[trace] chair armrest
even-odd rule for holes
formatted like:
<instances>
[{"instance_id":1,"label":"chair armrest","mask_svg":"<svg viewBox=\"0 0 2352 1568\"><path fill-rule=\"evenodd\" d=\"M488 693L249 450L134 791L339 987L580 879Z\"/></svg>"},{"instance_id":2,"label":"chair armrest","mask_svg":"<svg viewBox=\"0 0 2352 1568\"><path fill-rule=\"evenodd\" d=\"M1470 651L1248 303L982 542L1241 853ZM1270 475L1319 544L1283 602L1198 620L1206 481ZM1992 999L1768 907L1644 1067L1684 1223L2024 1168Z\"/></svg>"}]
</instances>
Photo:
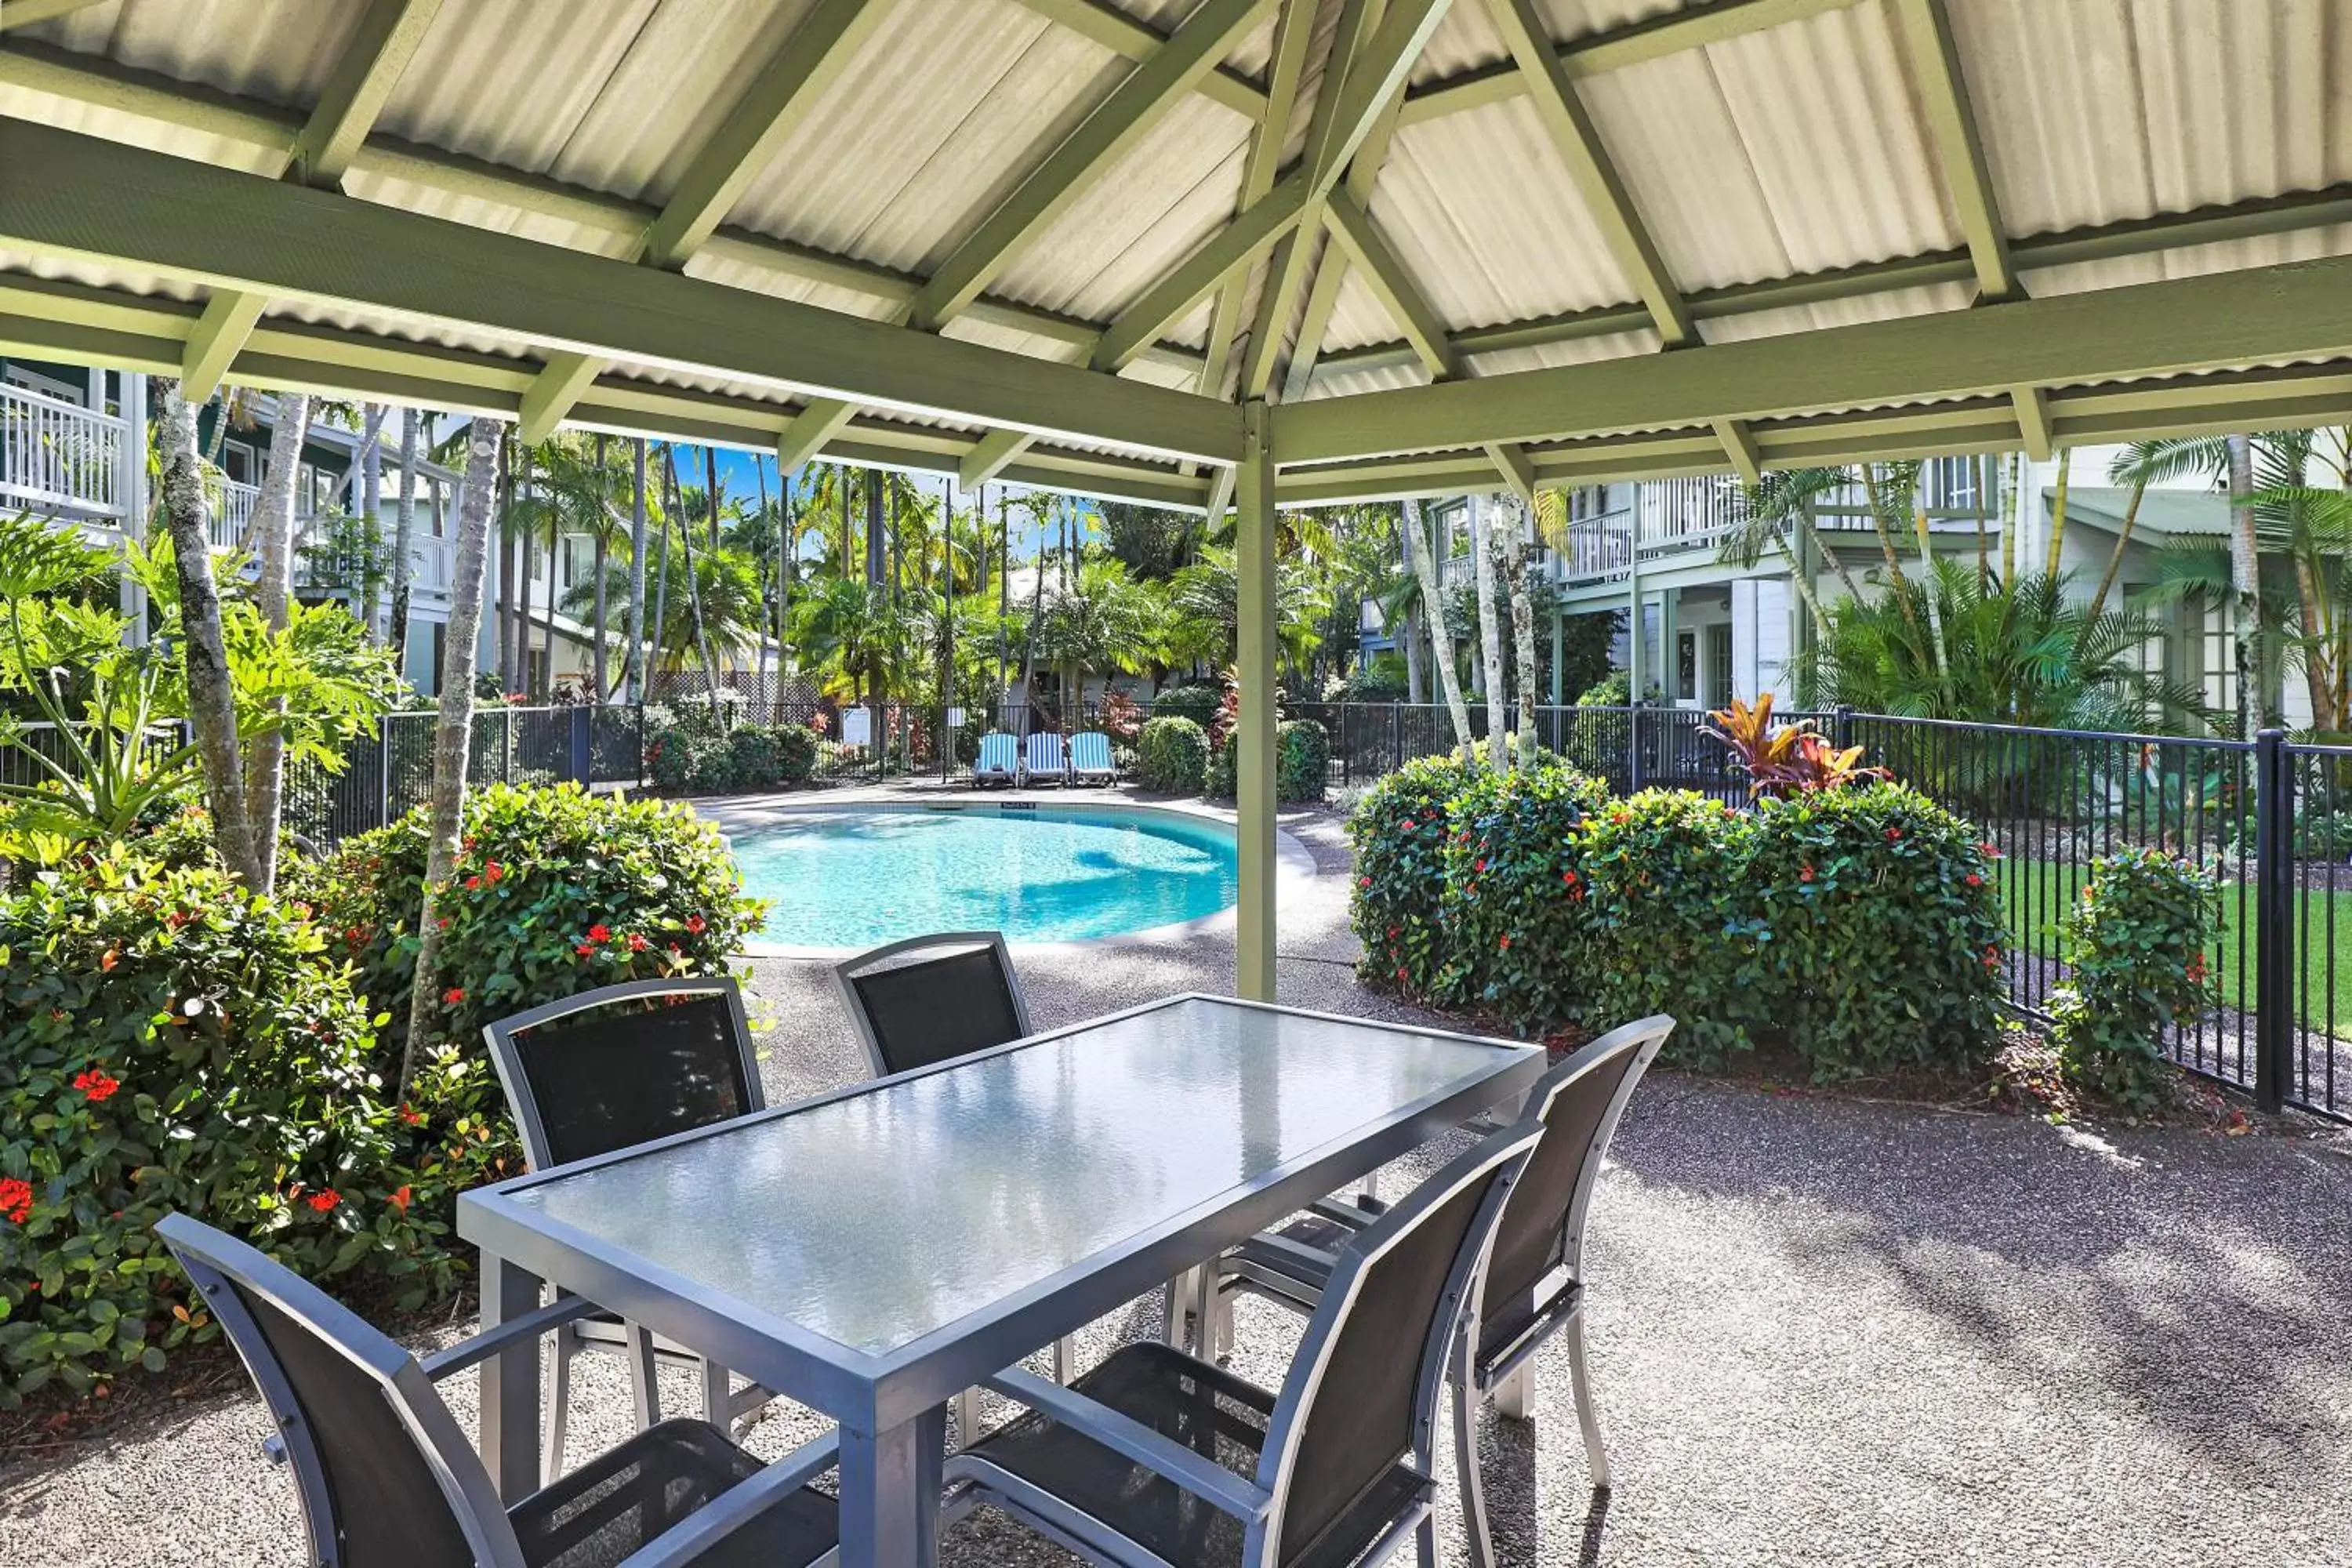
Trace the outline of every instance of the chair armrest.
<instances>
[{"instance_id":1,"label":"chair armrest","mask_svg":"<svg viewBox=\"0 0 2352 1568\"><path fill-rule=\"evenodd\" d=\"M831 1432L765 1468L760 1474L735 1486L622 1561L619 1568L683 1568L709 1552L725 1538L806 1486L814 1478L837 1464L838 1435Z\"/></svg>"},{"instance_id":2,"label":"chair armrest","mask_svg":"<svg viewBox=\"0 0 2352 1568\"><path fill-rule=\"evenodd\" d=\"M1339 1199L1326 1197L1309 1205L1309 1212L1357 1230L1369 1228L1380 1216L1374 1212Z\"/></svg>"},{"instance_id":3,"label":"chair armrest","mask_svg":"<svg viewBox=\"0 0 2352 1568\"><path fill-rule=\"evenodd\" d=\"M599 1310L595 1303L583 1297L560 1295L554 1302L508 1321L423 1360L421 1363L429 1379L437 1381L505 1351L516 1342L545 1333Z\"/></svg>"},{"instance_id":4,"label":"chair armrest","mask_svg":"<svg viewBox=\"0 0 2352 1568\"><path fill-rule=\"evenodd\" d=\"M1272 1496L1252 1481L1099 1402L1018 1368L1010 1368L983 1381L983 1386L1031 1408L1151 1470L1245 1524L1264 1520Z\"/></svg>"}]
</instances>

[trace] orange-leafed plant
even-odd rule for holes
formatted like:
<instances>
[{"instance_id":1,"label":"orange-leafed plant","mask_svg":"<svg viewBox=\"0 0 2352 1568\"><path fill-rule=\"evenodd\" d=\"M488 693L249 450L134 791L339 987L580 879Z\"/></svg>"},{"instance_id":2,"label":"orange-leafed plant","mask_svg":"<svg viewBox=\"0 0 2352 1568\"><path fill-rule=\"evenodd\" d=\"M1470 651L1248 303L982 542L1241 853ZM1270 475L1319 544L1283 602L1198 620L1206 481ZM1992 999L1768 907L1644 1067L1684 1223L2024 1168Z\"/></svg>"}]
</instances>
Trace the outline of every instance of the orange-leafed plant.
<instances>
[{"instance_id":1,"label":"orange-leafed plant","mask_svg":"<svg viewBox=\"0 0 2352 1568\"><path fill-rule=\"evenodd\" d=\"M1836 747L1807 720L1776 726L1771 722L1772 696L1765 692L1752 708L1735 697L1726 709L1711 711L1703 732L1725 744L1750 777L1753 795L1801 794L1848 785L1864 779L1893 777L1886 768L1861 765L1864 747Z\"/></svg>"}]
</instances>

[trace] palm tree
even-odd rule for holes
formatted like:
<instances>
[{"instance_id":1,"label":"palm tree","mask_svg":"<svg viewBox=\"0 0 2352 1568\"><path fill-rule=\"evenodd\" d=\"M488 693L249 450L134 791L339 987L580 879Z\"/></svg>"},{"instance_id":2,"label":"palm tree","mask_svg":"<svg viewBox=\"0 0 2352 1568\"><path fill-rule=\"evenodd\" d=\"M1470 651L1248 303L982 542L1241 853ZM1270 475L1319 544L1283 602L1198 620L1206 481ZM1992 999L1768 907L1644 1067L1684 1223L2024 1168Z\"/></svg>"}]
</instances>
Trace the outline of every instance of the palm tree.
<instances>
[{"instance_id":1,"label":"palm tree","mask_svg":"<svg viewBox=\"0 0 2352 1568\"><path fill-rule=\"evenodd\" d=\"M646 584L647 529L646 444L643 437L632 438L630 541L631 557L627 587L628 631L625 677L630 700L640 702L645 700Z\"/></svg>"},{"instance_id":2,"label":"palm tree","mask_svg":"<svg viewBox=\"0 0 2352 1568\"><path fill-rule=\"evenodd\" d=\"M1166 641L1170 654L1178 659L1204 660L1219 669L1233 664L1237 653L1239 615L1239 585L1235 552L1231 547L1203 544L1192 563L1179 570L1170 583L1167 608L1171 622ZM1277 650L1293 669L1301 668L1321 639L1319 626L1328 603L1308 561L1285 554L1276 560L1274 605Z\"/></svg>"},{"instance_id":3,"label":"palm tree","mask_svg":"<svg viewBox=\"0 0 2352 1568\"><path fill-rule=\"evenodd\" d=\"M1521 768L1533 767L1538 745L1536 713L1537 656L1527 542L1528 529L1526 513L1515 497L1497 498L1496 515L1508 542L1505 574L1513 632L1513 654L1518 707L1517 761Z\"/></svg>"},{"instance_id":4,"label":"palm tree","mask_svg":"<svg viewBox=\"0 0 2352 1568\"><path fill-rule=\"evenodd\" d=\"M1835 468L1810 468L1769 472L1745 491L1745 505L1736 512L1736 522L1718 548L1719 559L1744 568L1753 567L1768 549L1780 554L1821 636L1829 634L1829 618L1808 572L1802 569L1792 540L1801 537L1809 542L1812 558L1826 563L1837 575L1848 598L1861 598L1861 590L1843 563L1821 538L1814 518L1815 502L1850 484L1848 471ZM1539 492L1537 517L1546 538L1557 550L1566 548L1567 517L1559 491Z\"/></svg>"},{"instance_id":5,"label":"palm tree","mask_svg":"<svg viewBox=\"0 0 2352 1568\"><path fill-rule=\"evenodd\" d=\"M1112 558L1081 563L1075 578L1047 603L1034 638L1042 655L1058 672L1066 715L1081 706L1084 679L1089 672L1139 674L1158 658L1163 647L1167 604L1153 585L1134 579L1124 563Z\"/></svg>"},{"instance_id":6,"label":"palm tree","mask_svg":"<svg viewBox=\"0 0 2352 1568\"><path fill-rule=\"evenodd\" d=\"M1490 764L1499 769L1507 763L1507 700L1502 662L1500 629L1496 597L1494 543L1491 528L1492 501L1474 499L1468 508L1479 638L1480 666L1488 721L1487 749Z\"/></svg>"},{"instance_id":7,"label":"palm tree","mask_svg":"<svg viewBox=\"0 0 2352 1568\"><path fill-rule=\"evenodd\" d=\"M415 507L420 429L418 410L411 404L402 407L399 459L401 489L395 506L395 528L388 599L389 637L398 668L405 672L411 595L410 554L414 534Z\"/></svg>"},{"instance_id":8,"label":"palm tree","mask_svg":"<svg viewBox=\"0 0 2352 1568\"><path fill-rule=\"evenodd\" d=\"M292 393L279 397L269 459L250 524L249 540L257 562L255 601L270 632L285 631L292 600L292 552L296 495L311 410L310 398ZM260 875L255 886L265 893L273 888L284 783L285 746L283 730L273 728L253 738L245 759L246 813Z\"/></svg>"},{"instance_id":9,"label":"palm tree","mask_svg":"<svg viewBox=\"0 0 2352 1568\"><path fill-rule=\"evenodd\" d=\"M1408 498L1402 504L1406 552L1421 587L1423 606L1428 621L1433 657L1460 753L1469 755L1474 745L1471 726L1454 666L1452 641L1430 542L1423 530L1418 501Z\"/></svg>"}]
</instances>

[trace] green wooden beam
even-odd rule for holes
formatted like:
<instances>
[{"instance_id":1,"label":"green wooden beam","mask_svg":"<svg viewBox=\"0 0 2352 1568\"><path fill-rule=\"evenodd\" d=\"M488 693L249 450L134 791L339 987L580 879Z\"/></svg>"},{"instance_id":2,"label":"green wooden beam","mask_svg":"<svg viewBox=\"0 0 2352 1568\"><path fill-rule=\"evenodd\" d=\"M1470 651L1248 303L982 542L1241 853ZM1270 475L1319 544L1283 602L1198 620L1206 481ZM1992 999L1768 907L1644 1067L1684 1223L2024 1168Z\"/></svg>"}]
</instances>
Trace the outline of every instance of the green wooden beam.
<instances>
[{"instance_id":1,"label":"green wooden beam","mask_svg":"<svg viewBox=\"0 0 2352 1568\"><path fill-rule=\"evenodd\" d=\"M694 368L821 395L1077 437L1101 445L1214 462L1237 461L1241 437L1236 411L1204 398L408 212L24 121L9 130L10 156L0 163L0 242L38 255L108 259L164 276L285 299L383 309L500 335L539 347Z\"/></svg>"},{"instance_id":2,"label":"green wooden beam","mask_svg":"<svg viewBox=\"0 0 2352 1568\"><path fill-rule=\"evenodd\" d=\"M1554 47L1561 67L1571 79L1580 79L1857 5L1861 0L1695 0L1681 9ZM1407 97L1402 122L1408 125L1503 101L1528 91L1528 82L1516 64L1506 61L1422 85Z\"/></svg>"},{"instance_id":3,"label":"green wooden beam","mask_svg":"<svg viewBox=\"0 0 2352 1568\"><path fill-rule=\"evenodd\" d=\"M1625 277L1645 304L1664 345L1673 349L1693 342L1696 334L1687 310L1558 55L1532 0L1488 0L1488 11L1528 85L1537 111L1591 216Z\"/></svg>"},{"instance_id":4,"label":"green wooden beam","mask_svg":"<svg viewBox=\"0 0 2352 1568\"><path fill-rule=\"evenodd\" d=\"M1108 0L1017 0L1026 9L1083 35L1127 58L1139 62L1148 60L1166 46L1167 37ZM1220 66L1195 86L1200 93L1255 120L1264 119L1269 94L1240 72Z\"/></svg>"},{"instance_id":5,"label":"green wooden beam","mask_svg":"<svg viewBox=\"0 0 2352 1568\"><path fill-rule=\"evenodd\" d=\"M2011 394L2024 450L2034 461L2049 461L2054 457L2056 446L2047 395L2041 387L2028 384L2012 387Z\"/></svg>"},{"instance_id":6,"label":"green wooden beam","mask_svg":"<svg viewBox=\"0 0 2352 1568\"><path fill-rule=\"evenodd\" d=\"M911 323L923 330L935 331L970 304L1022 250L1066 214L1099 179L1135 149L1253 27L1271 0L1207 0L1168 42L1129 76L945 258L912 302Z\"/></svg>"},{"instance_id":7,"label":"green wooden beam","mask_svg":"<svg viewBox=\"0 0 2352 1568\"><path fill-rule=\"evenodd\" d=\"M1399 326L1433 379L1444 380L1459 374L1459 362L1444 325L1369 216L1345 190L1334 192L1328 201L1327 213L1331 232Z\"/></svg>"},{"instance_id":8,"label":"green wooden beam","mask_svg":"<svg viewBox=\"0 0 2352 1568\"><path fill-rule=\"evenodd\" d=\"M1277 863L1276 821L1276 489L1272 426L1266 404L1254 401L1244 405L1244 447L1235 484L1236 668L1241 710L1231 742L1238 747L1236 770L1238 877L1236 908L1237 995L1267 1003L1276 999L1276 879Z\"/></svg>"},{"instance_id":9,"label":"green wooden beam","mask_svg":"<svg viewBox=\"0 0 2352 1568\"><path fill-rule=\"evenodd\" d=\"M197 405L211 397L259 319L268 301L263 294L225 289L212 295L184 348L180 373L183 399Z\"/></svg>"},{"instance_id":10,"label":"green wooden beam","mask_svg":"<svg viewBox=\"0 0 2352 1568\"><path fill-rule=\"evenodd\" d=\"M1717 418L1765 419L1823 409L1984 394L2005 395L2010 387L2196 372L2236 364L2352 353L2352 258L2333 258L2077 293L1685 350L1287 405L1276 412L1280 450L1296 462L1710 422Z\"/></svg>"},{"instance_id":11,"label":"green wooden beam","mask_svg":"<svg viewBox=\"0 0 2352 1568\"><path fill-rule=\"evenodd\" d=\"M1097 371L1114 371L1130 363L1210 290L1237 268L1246 266L1297 226L1312 187L1308 171L1302 168L1281 180L1268 194L1198 247L1125 310L1104 331L1090 361Z\"/></svg>"},{"instance_id":12,"label":"green wooden beam","mask_svg":"<svg viewBox=\"0 0 2352 1568\"><path fill-rule=\"evenodd\" d=\"M697 151L668 200L645 235L645 256L656 266L678 268L708 239L783 143L844 72L890 9L891 0L817 0L773 58L766 65L708 142Z\"/></svg>"},{"instance_id":13,"label":"green wooden beam","mask_svg":"<svg viewBox=\"0 0 2352 1568\"><path fill-rule=\"evenodd\" d=\"M1450 0L1388 0L1377 25L1360 50L1353 51L1325 128L1309 151L1318 196L1329 191L1380 122L1389 113L1391 99L1402 91L1429 40L1444 19Z\"/></svg>"},{"instance_id":14,"label":"green wooden beam","mask_svg":"<svg viewBox=\"0 0 2352 1568\"><path fill-rule=\"evenodd\" d=\"M1507 489L1531 509L1536 503L1536 478L1533 463L1525 447L1516 443L1490 443L1484 449Z\"/></svg>"},{"instance_id":15,"label":"green wooden beam","mask_svg":"<svg viewBox=\"0 0 2352 1568\"><path fill-rule=\"evenodd\" d=\"M1306 394L1348 273L1346 247L1325 246L1319 255L1299 328L1286 373L1283 401L1295 401ZM1339 189L1360 208L1368 208L1394 137L1405 95L1395 94L1349 164L1347 174Z\"/></svg>"},{"instance_id":16,"label":"green wooden beam","mask_svg":"<svg viewBox=\"0 0 2352 1568\"><path fill-rule=\"evenodd\" d=\"M819 453L850 421L856 411L856 405L841 399L813 398L780 436L775 450L780 474L788 475Z\"/></svg>"},{"instance_id":17,"label":"green wooden beam","mask_svg":"<svg viewBox=\"0 0 2352 1568\"><path fill-rule=\"evenodd\" d=\"M288 176L321 187L339 184L440 10L442 0L373 0L337 60L289 153Z\"/></svg>"},{"instance_id":18,"label":"green wooden beam","mask_svg":"<svg viewBox=\"0 0 2352 1568\"><path fill-rule=\"evenodd\" d=\"M1318 6L1315 0L1284 0L1273 43L1265 111L1252 132L1238 205L1242 211L1261 200L1273 184L1286 144ZM1238 326L1247 277L1238 272L1227 275L1218 289L1196 389L1207 395L1222 396L1225 368Z\"/></svg>"},{"instance_id":19,"label":"green wooden beam","mask_svg":"<svg viewBox=\"0 0 2352 1568\"><path fill-rule=\"evenodd\" d=\"M1232 502L1235 485L1236 468L1228 467L1212 470L1203 514L1208 529L1215 529Z\"/></svg>"},{"instance_id":20,"label":"green wooden beam","mask_svg":"<svg viewBox=\"0 0 2352 1568\"><path fill-rule=\"evenodd\" d=\"M995 478L1006 467L1029 449L1035 438L1033 434L1022 431L996 430L988 433L973 445L958 467L958 483L965 490L974 490Z\"/></svg>"},{"instance_id":21,"label":"green wooden beam","mask_svg":"<svg viewBox=\"0 0 2352 1568\"><path fill-rule=\"evenodd\" d=\"M1948 189L1957 208L1975 268L1979 296L1990 300L2008 300L2018 291L2018 281L1944 0L1897 0L1898 26Z\"/></svg>"},{"instance_id":22,"label":"green wooden beam","mask_svg":"<svg viewBox=\"0 0 2352 1568\"><path fill-rule=\"evenodd\" d=\"M22 27L59 17L100 4L102 0L6 0L5 5L0 5L0 31Z\"/></svg>"},{"instance_id":23,"label":"green wooden beam","mask_svg":"<svg viewBox=\"0 0 2352 1568\"><path fill-rule=\"evenodd\" d=\"M1735 419L1717 419L1711 422L1711 426L1733 468L1746 484L1752 486L1761 485L1763 479L1763 468L1759 445L1745 421Z\"/></svg>"},{"instance_id":24,"label":"green wooden beam","mask_svg":"<svg viewBox=\"0 0 2352 1568\"><path fill-rule=\"evenodd\" d=\"M561 424L573 405L606 366L607 362L599 356L560 350L549 355L544 367L530 384L521 401L519 437L524 445L534 445L548 438Z\"/></svg>"}]
</instances>

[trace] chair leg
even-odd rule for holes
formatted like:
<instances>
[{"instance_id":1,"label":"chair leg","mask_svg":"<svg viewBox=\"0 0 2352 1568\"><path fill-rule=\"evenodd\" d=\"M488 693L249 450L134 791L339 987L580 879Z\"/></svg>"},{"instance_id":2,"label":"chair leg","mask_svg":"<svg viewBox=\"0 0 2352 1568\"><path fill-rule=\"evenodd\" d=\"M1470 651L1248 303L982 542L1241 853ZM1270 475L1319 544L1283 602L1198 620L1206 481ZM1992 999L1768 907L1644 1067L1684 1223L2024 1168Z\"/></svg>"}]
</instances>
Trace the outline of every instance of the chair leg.
<instances>
[{"instance_id":1,"label":"chair leg","mask_svg":"<svg viewBox=\"0 0 2352 1568\"><path fill-rule=\"evenodd\" d=\"M1498 1414L1509 1419L1525 1421L1530 1419L1536 1394L1534 1363L1531 1357L1494 1387L1490 1397Z\"/></svg>"},{"instance_id":2,"label":"chair leg","mask_svg":"<svg viewBox=\"0 0 2352 1568\"><path fill-rule=\"evenodd\" d=\"M1217 1266L1213 1260L1193 1270L1194 1290L1192 1307L1195 1354L1204 1361L1215 1362L1218 1352L1215 1317L1220 1295Z\"/></svg>"},{"instance_id":3,"label":"chair leg","mask_svg":"<svg viewBox=\"0 0 2352 1568\"><path fill-rule=\"evenodd\" d=\"M1591 1384L1583 1314L1579 1311L1568 1327L1568 1347L1573 1395L1588 1459L1591 1485L1595 1490L1605 1491L1612 1488L1611 1473Z\"/></svg>"},{"instance_id":4,"label":"chair leg","mask_svg":"<svg viewBox=\"0 0 2352 1568\"><path fill-rule=\"evenodd\" d=\"M1186 1344L1189 1308L1192 1291L1192 1270L1188 1269L1171 1279L1163 1292L1163 1342L1170 1346L1181 1349Z\"/></svg>"},{"instance_id":5,"label":"chair leg","mask_svg":"<svg viewBox=\"0 0 2352 1568\"><path fill-rule=\"evenodd\" d=\"M628 1363L638 1431L647 1430L662 1419L656 1356L650 1330L632 1321L625 1325L625 1352Z\"/></svg>"},{"instance_id":6,"label":"chair leg","mask_svg":"<svg viewBox=\"0 0 2352 1568\"><path fill-rule=\"evenodd\" d=\"M969 1388L956 1394L950 1404L956 1427L956 1447L959 1450L969 1449L978 1439L978 1389Z\"/></svg>"},{"instance_id":7,"label":"chair leg","mask_svg":"<svg viewBox=\"0 0 2352 1568\"><path fill-rule=\"evenodd\" d=\"M703 1419L724 1432L732 1433L730 1372L724 1366L708 1359L700 1359L698 1363L698 1372L701 1382Z\"/></svg>"},{"instance_id":8,"label":"chair leg","mask_svg":"<svg viewBox=\"0 0 2352 1568\"><path fill-rule=\"evenodd\" d=\"M1483 1480L1478 1449L1476 1418L1479 1404L1466 1344L1457 1351L1454 1374L1457 1479L1470 1568L1492 1568L1495 1562L1483 1494Z\"/></svg>"},{"instance_id":9,"label":"chair leg","mask_svg":"<svg viewBox=\"0 0 2352 1568\"><path fill-rule=\"evenodd\" d=\"M1415 1553L1417 1568L1436 1568L1436 1521L1433 1510L1423 1518L1415 1531Z\"/></svg>"},{"instance_id":10,"label":"chair leg","mask_svg":"<svg viewBox=\"0 0 2352 1568\"><path fill-rule=\"evenodd\" d=\"M1055 1383L1066 1386L1071 1381L1075 1372L1075 1348L1073 1337L1065 1335L1055 1342L1053 1352L1053 1375Z\"/></svg>"},{"instance_id":11,"label":"chair leg","mask_svg":"<svg viewBox=\"0 0 2352 1568\"><path fill-rule=\"evenodd\" d=\"M557 1332L552 1372L552 1387L544 1419L542 1444L542 1485L556 1479L563 1471L569 1409L571 1363L578 1346L569 1325Z\"/></svg>"}]
</instances>

